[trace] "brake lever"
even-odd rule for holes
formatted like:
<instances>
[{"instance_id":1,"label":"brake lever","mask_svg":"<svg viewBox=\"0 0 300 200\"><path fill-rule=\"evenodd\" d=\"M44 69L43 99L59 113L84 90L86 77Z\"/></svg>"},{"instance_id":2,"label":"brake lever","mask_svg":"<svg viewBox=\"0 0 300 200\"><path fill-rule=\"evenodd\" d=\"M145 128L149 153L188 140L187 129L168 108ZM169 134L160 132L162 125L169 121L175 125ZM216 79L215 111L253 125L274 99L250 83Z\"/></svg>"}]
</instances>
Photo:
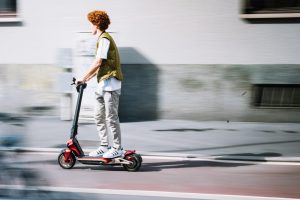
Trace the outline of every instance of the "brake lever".
<instances>
[{"instance_id":1,"label":"brake lever","mask_svg":"<svg viewBox=\"0 0 300 200\"><path fill-rule=\"evenodd\" d=\"M77 78L73 77L71 85L76 85L76 79Z\"/></svg>"}]
</instances>

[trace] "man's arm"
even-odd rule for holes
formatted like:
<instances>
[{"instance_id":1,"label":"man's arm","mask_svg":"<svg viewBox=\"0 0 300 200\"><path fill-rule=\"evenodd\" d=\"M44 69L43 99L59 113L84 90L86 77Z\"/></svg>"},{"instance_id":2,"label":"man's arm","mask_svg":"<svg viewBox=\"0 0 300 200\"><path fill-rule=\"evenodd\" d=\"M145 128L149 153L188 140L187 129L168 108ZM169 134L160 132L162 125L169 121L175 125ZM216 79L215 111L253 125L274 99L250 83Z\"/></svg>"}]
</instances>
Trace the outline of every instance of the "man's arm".
<instances>
[{"instance_id":1,"label":"man's arm","mask_svg":"<svg viewBox=\"0 0 300 200\"><path fill-rule=\"evenodd\" d=\"M96 55L95 59L90 68L79 82L84 82L88 81L94 77L97 73L99 69L102 62L102 59L107 59L107 54L109 49L110 43L110 41L106 38L102 38L99 43L99 44Z\"/></svg>"},{"instance_id":2,"label":"man's arm","mask_svg":"<svg viewBox=\"0 0 300 200\"><path fill-rule=\"evenodd\" d=\"M86 79L86 82L90 80L94 77L96 76L98 71L95 72L95 73Z\"/></svg>"},{"instance_id":3,"label":"man's arm","mask_svg":"<svg viewBox=\"0 0 300 200\"><path fill-rule=\"evenodd\" d=\"M99 69L102 62L102 59L100 58L95 58L95 59L90 68L83 77L80 81L80 82L84 82L88 81L94 77L97 73L97 72Z\"/></svg>"}]
</instances>

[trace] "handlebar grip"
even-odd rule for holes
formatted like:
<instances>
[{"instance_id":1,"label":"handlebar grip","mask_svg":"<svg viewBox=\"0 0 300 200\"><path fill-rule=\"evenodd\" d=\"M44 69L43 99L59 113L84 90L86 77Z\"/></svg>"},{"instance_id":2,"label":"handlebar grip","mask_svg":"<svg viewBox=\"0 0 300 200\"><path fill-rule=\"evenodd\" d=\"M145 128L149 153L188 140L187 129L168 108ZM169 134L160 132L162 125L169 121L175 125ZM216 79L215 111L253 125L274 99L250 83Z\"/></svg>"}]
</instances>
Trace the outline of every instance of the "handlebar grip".
<instances>
[{"instance_id":1,"label":"handlebar grip","mask_svg":"<svg viewBox=\"0 0 300 200\"><path fill-rule=\"evenodd\" d=\"M81 83L77 85L76 84L76 89L78 93L80 91L80 87L84 87L82 88L85 89L87 85L86 83Z\"/></svg>"}]
</instances>

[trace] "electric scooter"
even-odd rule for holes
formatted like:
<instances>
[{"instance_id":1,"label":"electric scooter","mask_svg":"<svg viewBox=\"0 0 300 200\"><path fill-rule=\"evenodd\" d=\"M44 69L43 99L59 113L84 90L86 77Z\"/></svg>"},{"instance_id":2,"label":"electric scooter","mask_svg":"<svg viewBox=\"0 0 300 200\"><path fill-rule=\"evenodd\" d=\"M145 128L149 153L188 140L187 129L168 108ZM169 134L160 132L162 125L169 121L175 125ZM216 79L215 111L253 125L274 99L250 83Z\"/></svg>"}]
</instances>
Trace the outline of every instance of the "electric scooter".
<instances>
[{"instance_id":1,"label":"electric scooter","mask_svg":"<svg viewBox=\"0 0 300 200\"><path fill-rule=\"evenodd\" d=\"M70 138L67 142L67 148L62 150L58 157L58 162L60 166L64 169L72 169L75 164L76 160L83 164L94 165L121 165L128 171L137 171L140 169L142 162L142 158L140 154L137 154L135 150L125 150L122 156L114 158L92 157L84 154L84 153L76 137L78 129L78 122L81 104L84 89L87 87L87 83L82 83L76 84L76 80L77 79L73 78L73 83L70 85L76 85L76 89L78 93L78 95L75 113L72 127L71 131Z\"/></svg>"}]
</instances>

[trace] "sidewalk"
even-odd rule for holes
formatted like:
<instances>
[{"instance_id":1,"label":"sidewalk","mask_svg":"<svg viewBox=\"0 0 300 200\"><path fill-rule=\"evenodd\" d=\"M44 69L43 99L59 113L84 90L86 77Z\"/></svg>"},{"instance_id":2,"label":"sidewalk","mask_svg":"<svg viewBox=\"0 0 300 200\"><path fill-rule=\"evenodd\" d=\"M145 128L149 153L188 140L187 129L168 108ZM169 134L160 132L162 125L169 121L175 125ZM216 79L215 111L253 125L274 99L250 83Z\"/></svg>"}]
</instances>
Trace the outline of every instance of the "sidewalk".
<instances>
[{"instance_id":1,"label":"sidewalk","mask_svg":"<svg viewBox=\"0 0 300 200\"><path fill-rule=\"evenodd\" d=\"M122 137L122 141L124 149L135 149L140 153L144 155L172 156L205 158L249 160L272 161L283 161L300 162L300 123L263 123L241 122L201 122L178 120L160 120L157 121L125 123L121 123ZM25 142L22 147L31 148L50 148L55 151L65 147L65 143L69 137L70 131L72 125L72 121L62 121L57 118L33 118L27 121L26 126ZM79 124L78 139L85 152L95 149L98 145L98 137L94 124Z\"/></svg>"}]
</instances>

